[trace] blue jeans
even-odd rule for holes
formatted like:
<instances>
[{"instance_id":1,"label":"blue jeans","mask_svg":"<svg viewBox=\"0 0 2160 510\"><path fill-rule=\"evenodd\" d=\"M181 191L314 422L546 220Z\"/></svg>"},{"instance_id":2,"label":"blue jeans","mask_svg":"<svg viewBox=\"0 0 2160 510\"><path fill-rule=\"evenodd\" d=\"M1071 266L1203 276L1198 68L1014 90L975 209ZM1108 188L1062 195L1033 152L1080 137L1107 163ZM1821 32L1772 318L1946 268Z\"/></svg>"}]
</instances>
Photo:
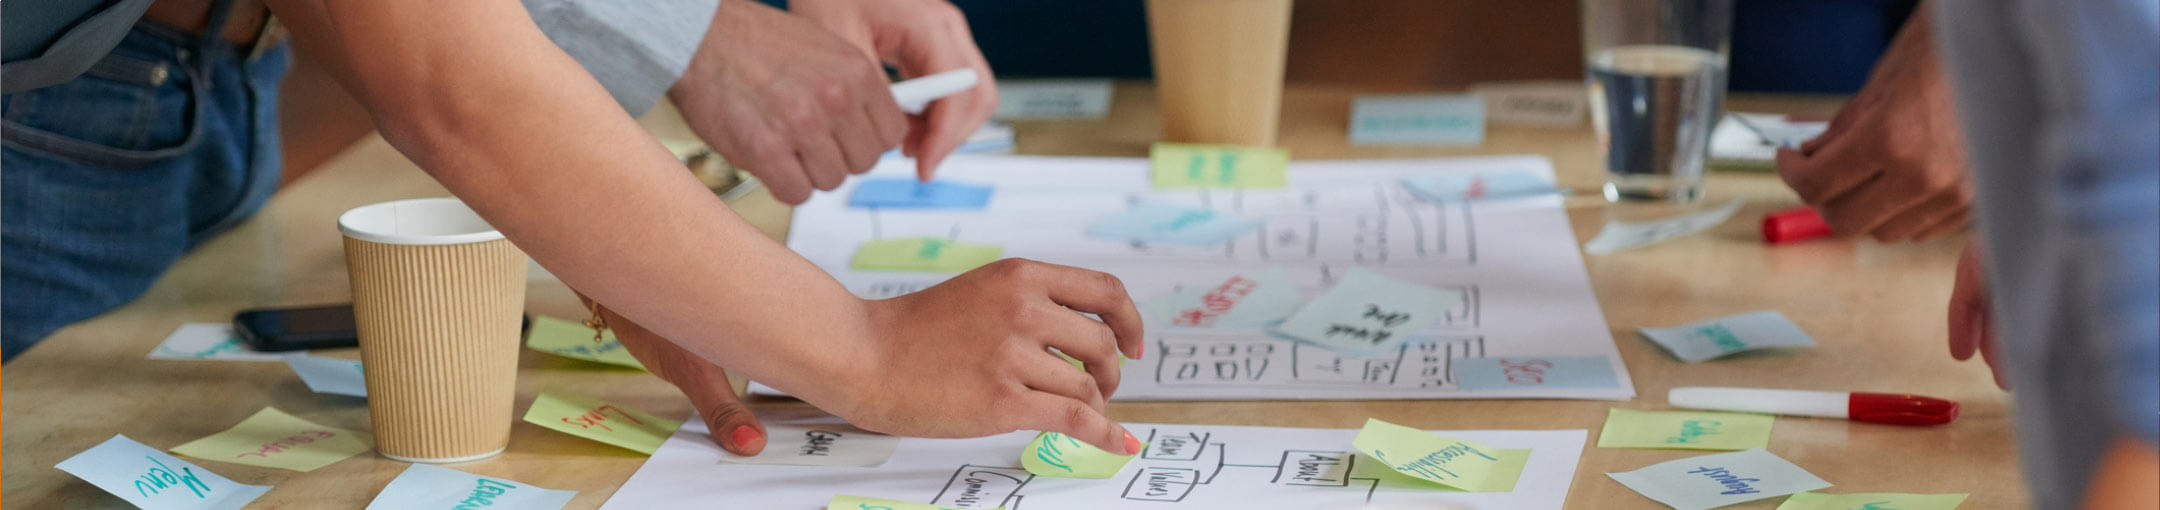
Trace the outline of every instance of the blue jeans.
<instances>
[{"instance_id":1,"label":"blue jeans","mask_svg":"<svg viewBox=\"0 0 2160 510\"><path fill-rule=\"evenodd\" d=\"M287 66L287 48L280 44L256 55L224 42L144 20L110 54L82 76L61 84L0 97L0 140L0 283L0 359L10 359L62 327L100 314L134 300L188 249L252 216L275 189L282 164L275 111L277 85Z\"/></svg>"}]
</instances>

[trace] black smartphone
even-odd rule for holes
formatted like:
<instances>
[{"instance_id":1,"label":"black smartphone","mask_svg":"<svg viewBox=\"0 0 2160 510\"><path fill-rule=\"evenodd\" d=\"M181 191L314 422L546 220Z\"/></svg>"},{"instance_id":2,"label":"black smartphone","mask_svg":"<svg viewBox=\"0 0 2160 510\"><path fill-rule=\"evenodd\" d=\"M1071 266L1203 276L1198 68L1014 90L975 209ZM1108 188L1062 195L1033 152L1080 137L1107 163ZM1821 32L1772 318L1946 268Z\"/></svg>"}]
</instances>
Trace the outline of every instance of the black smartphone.
<instances>
[{"instance_id":1,"label":"black smartphone","mask_svg":"<svg viewBox=\"0 0 2160 510\"><path fill-rule=\"evenodd\" d=\"M234 315L234 329L241 341L255 350L267 352L357 347L357 334L352 304L314 307L246 310Z\"/></svg>"}]
</instances>

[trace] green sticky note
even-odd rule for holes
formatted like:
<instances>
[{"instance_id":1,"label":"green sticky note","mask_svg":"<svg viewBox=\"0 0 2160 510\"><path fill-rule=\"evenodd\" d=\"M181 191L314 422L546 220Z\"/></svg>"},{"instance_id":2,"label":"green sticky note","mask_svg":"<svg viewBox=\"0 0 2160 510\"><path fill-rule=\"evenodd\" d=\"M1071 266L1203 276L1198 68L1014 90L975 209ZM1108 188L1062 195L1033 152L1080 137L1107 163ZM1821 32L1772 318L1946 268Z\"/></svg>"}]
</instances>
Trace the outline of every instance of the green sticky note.
<instances>
[{"instance_id":1,"label":"green sticky note","mask_svg":"<svg viewBox=\"0 0 2160 510\"><path fill-rule=\"evenodd\" d=\"M553 389L544 390L536 399L522 420L550 429L651 455L680 426L681 422L661 418L588 396Z\"/></svg>"},{"instance_id":2,"label":"green sticky note","mask_svg":"<svg viewBox=\"0 0 2160 510\"><path fill-rule=\"evenodd\" d=\"M266 407L231 428L213 435L172 448L170 452L203 459L308 472L372 449L352 431L321 425L293 416L274 408Z\"/></svg>"},{"instance_id":3,"label":"green sticky note","mask_svg":"<svg viewBox=\"0 0 2160 510\"><path fill-rule=\"evenodd\" d=\"M863 271L926 272L957 273L967 271L998 260L1004 251L1001 246L957 242L949 239L925 238L867 241L859 247L850 264L851 269Z\"/></svg>"},{"instance_id":4,"label":"green sticky note","mask_svg":"<svg viewBox=\"0 0 2160 510\"><path fill-rule=\"evenodd\" d=\"M1494 455L1500 462L1493 475L1484 480L1479 486L1459 488L1440 485L1400 472L1369 456L1362 455L1353 471L1353 477L1379 479L1382 487L1399 487L1461 492L1512 492L1531 454L1531 449L1498 449Z\"/></svg>"},{"instance_id":5,"label":"green sticky note","mask_svg":"<svg viewBox=\"0 0 2160 510\"><path fill-rule=\"evenodd\" d=\"M1877 493L1828 494L1810 492L1795 493L1779 506L1776 510L1953 510L1967 498L1968 494L1923 494Z\"/></svg>"},{"instance_id":6,"label":"green sticky note","mask_svg":"<svg viewBox=\"0 0 2160 510\"><path fill-rule=\"evenodd\" d=\"M1500 450L1463 440L1443 436L1374 419L1369 420L1352 442L1356 449L1401 473L1461 490L1483 492L1504 484L1510 491L1523 466L1522 462L1504 461ZM1526 453L1521 461L1528 461Z\"/></svg>"},{"instance_id":7,"label":"green sticky note","mask_svg":"<svg viewBox=\"0 0 2160 510\"><path fill-rule=\"evenodd\" d=\"M917 503L887 499L844 495L834 495L825 510L964 510L957 508L921 503ZM1003 510L1005 507L994 507L986 510Z\"/></svg>"},{"instance_id":8,"label":"green sticky note","mask_svg":"<svg viewBox=\"0 0 2160 510\"><path fill-rule=\"evenodd\" d=\"M538 315L532 324L526 346L534 350L565 357L641 369L645 368L620 342L612 331L604 332L600 342L593 342L594 330L579 323Z\"/></svg>"},{"instance_id":9,"label":"green sticky note","mask_svg":"<svg viewBox=\"0 0 2160 510\"><path fill-rule=\"evenodd\" d=\"M1598 440L1598 446L1604 448L1696 449L1703 450L1742 450L1767 447L1775 417L1769 415L1736 413L1684 411L1642 411L1612 408Z\"/></svg>"},{"instance_id":10,"label":"green sticky note","mask_svg":"<svg viewBox=\"0 0 2160 510\"><path fill-rule=\"evenodd\" d=\"M1032 474L1046 477L1103 479L1115 476L1134 456L1112 454L1061 433L1045 432L1038 435L1022 452L1021 463Z\"/></svg>"},{"instance_id":11,"label":"green sticky note","mask_svg":"<svg viewBox=\"0 0 2160 510\"><path fill-rule=\"evenodd\" d=\"M1287 184L1288 151L1283 149L1226 145L1200 145L1157 143L1151 147L1150 156L1152 167L1151 180L1155 188L1284 188Z\"/></svg>"}]
</instances>

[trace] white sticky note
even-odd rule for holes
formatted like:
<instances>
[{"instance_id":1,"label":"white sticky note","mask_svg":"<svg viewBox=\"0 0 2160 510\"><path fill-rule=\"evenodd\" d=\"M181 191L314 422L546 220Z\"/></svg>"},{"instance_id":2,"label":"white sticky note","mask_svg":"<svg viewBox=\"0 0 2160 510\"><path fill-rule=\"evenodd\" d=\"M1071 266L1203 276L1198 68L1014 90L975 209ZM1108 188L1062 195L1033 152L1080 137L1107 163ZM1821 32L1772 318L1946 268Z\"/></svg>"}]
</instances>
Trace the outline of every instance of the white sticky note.
<instances>
[{"instance_id":1,"label":"white sticky note","mask_svg":"<svg viewBox=\"0 0 2160 510\"><path fill-rule=\"evenodd\" d=\"M899 437L880 434L859 429L838 420L827 423L768 424L766 428L768 437L765 449L757 456L746 457L722 451L722 462L742 464L873 467L885 463L892 455L900 441Z\"/></svg>"},{"instance_id":2,"label":"white sticky note","mask_svg":"<svg viewBox=\"0 0 2160 510\"><path fill-rule=\"evenodd\" d=\"M152 359L253 361L277 361L283 359L280 354L258 352L250 349L240 342L229 323L186 323L179 327L147 356Z\"/></svg>"},{"instance_id":3,"label":"white sticky note","mask_svg":"<svg viewBox=\"0 0 2160 510\"><path fill-rule=\"evenodd\" d=\"M140 508L151 510L185 510L238 509L265 493L272 487L240 484L208 470L120 435L114 437L59 463L56 467L98 487Z\"/></svg>"},{"instance_id":4,"label":"white sticky note","mask_svg":"<svg viewBox=\"0 0 2160 510\"><path fill-rule=\"evenodd\" d=\"M1717 358L1740 352L1761 349L1789 347L1812 347L1816 343L1792 321L1776 311L1764 310L1667 328L1641 328L1639 332L1683 361L1693 363Z\"/></svg>"},{"instance_id":5,"label":"white sticky note","mask_svg":"<svg viewBox=\"0 0 2160 510\"><path fill-rule=\"evenodd\" d=\"M1484 136L1484 103L1478 96L1466 94L1441 94L1437 95L1377 95L1359 96L1354 100L1348 136L1353 145L1424 145L1473 146L1481 144Z\"/></svg>"},{"instance_id":6,"label":"white sticky note","mask_svg":"<svg viewBox=\"0 0 2160 510\"><path fill-rule=\"evenodd\" d=\"M1333 288L1309 302L1273 329L1275 333L1343 352L1362 353L1392 348L1443 315L1461 308L1464 298L1461 294L1396 280L1358 267L1351 267Z\"/></svg>"},{"instance_id":7,"label":"white sticky note","mask_svg":"<svg viewBox=\"0 0 2160 510\"><path fill-rule=\"evenodd\" d=\"M1588 111L1588 94L1585 84L1580 81L1551 80L1547 81L1492 82L1473 85L1470 91L1484 99L1487 121L1497 125L1514 125L1568 127L1581 126Z\"/></svg>"},{"instance_id":8,"label":"white sticky note","mask_svg":"<svg viewBox=\"0 0 2160 510\"><path fill-rule=\"evenodd\" d=\"M1305 301L1295 285L1281 268L1269 268L1266 272L1255 275L1249 273L1233 275L1223 280L1191 285L1153 297L1139 304L1144 313L1158 324L1184 328L1236 328L1264 326L1281 320L1297 310Z\"/></svg>"},{"instance_id":9,"label":"white sticky note","mask_svg":"<svg viewBox=\"0 0 2160 510\"><path fill-rule=\"evenodd\" d=\"M527 510L554 510L562 508L575 496L576 491L546 489L506 479L479 476L455 469L425 464L412 464L386 486L366 508L370 510L396 510L420 508L503 508Z\"/></svg>"},{"instance_id":10,"label":"white sticky note","mask_svg":"<svg viewBox=\"0 0 2160 510\"><path fill-rule=\"evenodd\" d=\"M1105 79L1042 79L1038 80L1001 80L997 83L999 103L993 117L1000 120L1046 120L1099 119L1104 117L1111 102L1113 90L1112 81Z\"/></svg>"},{"instance_id":11,"label":"white sticky note","mask_svg":"<svg viewBox=\"0 0 2160 510\"><path fill-rule=\"evenodd\" d=\"M1610 477L1642 495L1679 510L1701 510L1829 487L1829 483L1784 459L1760 448L1740 451L1678 459L1623 473L1607 473Z\"/></svg>"},{"instance_id":12,"label":"white sticky note","mask_svg":"<svg viewBox=\"0 0 2160 510\"><path fill-rule=\"evenodd\" d=\"M1584 244L1584 251L1591 254L1604 254L1658 243L1695 234L1721 224L1739 210L1744 201L1736 199L1718 207L1663 220L1643 222L1608 222L1597 236Z\"/></svg>"},{"instance_id":13,"label":"white sticky note","mask_svg":"<svg viewBox=\"0 0 2160 510\"><path fill-rule=\"evenodd\" d=\"M283 358L287 364L311 390L321 393L361 397L367 396L363 370L360 361L295 354Z\"/></svg>"}]
</instances>

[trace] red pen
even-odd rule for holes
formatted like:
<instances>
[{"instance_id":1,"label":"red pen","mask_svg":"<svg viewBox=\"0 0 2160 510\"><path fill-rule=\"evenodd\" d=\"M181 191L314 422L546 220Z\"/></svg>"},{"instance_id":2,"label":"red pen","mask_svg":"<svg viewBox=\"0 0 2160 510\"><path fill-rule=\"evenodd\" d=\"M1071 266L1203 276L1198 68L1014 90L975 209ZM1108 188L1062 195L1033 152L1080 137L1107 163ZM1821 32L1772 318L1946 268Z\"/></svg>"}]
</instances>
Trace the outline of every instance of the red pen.
<instances>
[{"instance_id":1,"label":"red pen","mask_svg":"<svg viewBox=\"0 0 2160 510\"><path fill-rule=\"evenodd\" d=\"M1814 209L1804 206L1773 212L1765 216L1762 222L1762 234L1766 242L1773 244L1802 241L1831 235L1832 231L1823 218Z\"/></svg>"},{"instance_id":2,"label":"red pen","mask_svg":"<svg viewBox=\"0 0 2160 510\"><path fill-rule=\"evenodd\" d=\"M1955 419L1960 405L1953 401L1923 396L1899 394L1827 392L1769 389L1709 387L1675 387L1668 392L1668 404L1682 408L1835 418L1874 423L1915 426L1930 426L1947 424Z\"/></svg>"}]
</instances>

